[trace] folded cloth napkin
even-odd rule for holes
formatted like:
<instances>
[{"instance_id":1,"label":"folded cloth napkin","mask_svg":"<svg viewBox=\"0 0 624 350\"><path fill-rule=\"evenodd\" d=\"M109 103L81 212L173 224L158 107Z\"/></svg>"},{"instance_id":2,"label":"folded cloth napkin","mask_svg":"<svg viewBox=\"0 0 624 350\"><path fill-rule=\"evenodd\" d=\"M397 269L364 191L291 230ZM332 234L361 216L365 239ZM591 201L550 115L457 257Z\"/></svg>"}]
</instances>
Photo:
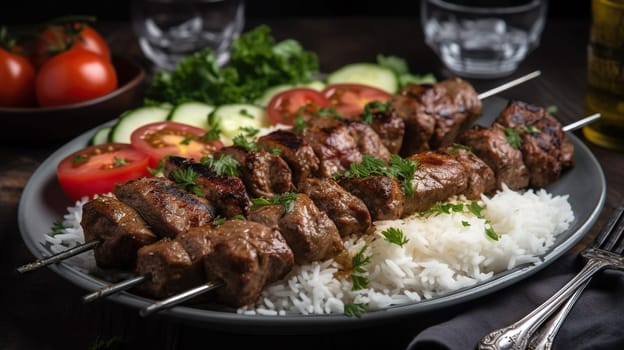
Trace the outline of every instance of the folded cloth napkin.
<instances>
[{"instance_id":1,"label":"folded cloth napkin","mask_svg":"<svg viewBox=\"0 0 624 350\"><path fill-rule=\"evenodd\" d=\"M569 281L580 269L578 254L566 254L543 270L514 285L471 302L469 307L462 313L448 320L425 329L414 338L408 346L408 350L424 349L428 350L445 349L459 350L476 349L481 338L492 331L508 325L520 319L546 300ZM596 274L568 316L554 341L553 349L624 349L624 271L606 270Z\"/></svg>"}]
</instances>

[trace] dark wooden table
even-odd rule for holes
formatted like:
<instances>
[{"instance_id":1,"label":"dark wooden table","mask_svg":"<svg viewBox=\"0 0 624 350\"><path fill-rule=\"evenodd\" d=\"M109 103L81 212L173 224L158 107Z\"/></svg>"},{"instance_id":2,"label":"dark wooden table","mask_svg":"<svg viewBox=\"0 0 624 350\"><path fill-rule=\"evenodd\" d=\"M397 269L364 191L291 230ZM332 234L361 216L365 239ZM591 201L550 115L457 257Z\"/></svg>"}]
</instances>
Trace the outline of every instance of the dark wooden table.
<instances>
[{"instance_id":1,"label":"dark wooden table","mask_svg":"<svg viewBox=\"0 0 624 350\"><path fill-rule=\"evenodd\" d=\"M85 291L47 269L19 276L14 268L34 259L21 240L16 221L17 208L21 192L34 170L62 143L31 147L28 141L34 135L24 135L23 142L0 145L0 286L0 349L88 349L99 343L111 340L125 348L177 349L188 348L214 348L219 344L226 344L230 348L337 348L369 348L376 343L390 349L403 349L421 329L449 318L464 308L461 304L447 309L371 329L360 329L333 333L289 335L256 335L214 330L195 325L184 324L158 317L141 318L136 310L108 301L84 305L79 301ZM433 72L441 79L448 76L430 49L425 46L417 18L303 18L287 19L248 20L249 28L261 23L270 25L276 38L296 38L305 47L319 54L321 70L329 71L349 62L374 60L378 53L406 58L415 73ZM539 69L543 72L542 77L503 93L504 97L528 101L538 105L558 107L557 117L565 124L584 116L584 96L586 88L586 45L588 37L588 23L581 21L551 21L547 23L540 47L530 54L515 76ZM598 223L575 249L579 249L594 236L608 214L624 195L624 154L588 145L602 165L608 184L605 208ZM113 52L131 57L144 64L134 36L126 23L101 23L101 29L106 33ZM471 80L478 91L483 91L507 80Z\"/></svg>"}]
</instances>

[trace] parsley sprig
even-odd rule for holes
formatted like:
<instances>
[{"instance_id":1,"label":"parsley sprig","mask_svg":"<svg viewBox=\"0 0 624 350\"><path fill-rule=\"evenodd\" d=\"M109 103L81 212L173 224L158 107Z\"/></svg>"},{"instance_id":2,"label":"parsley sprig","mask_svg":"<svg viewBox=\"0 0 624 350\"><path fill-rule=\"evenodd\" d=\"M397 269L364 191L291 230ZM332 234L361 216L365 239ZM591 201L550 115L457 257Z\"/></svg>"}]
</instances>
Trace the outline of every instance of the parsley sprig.
<instances>
[{"instance_id":1,"label":"parsley sprig","mask_svg":"<svg viewBox=\"0 0 624 350\"><path fill-rule=\"evenodd\" d=\"M199 196L203 196L205 195L201 189L197 186L196 180L198 175L199 174L189 167L184 169L176 169L171 172L171 176L173 180L178 186L187 191Z\"/></svg>"},{"instance_id":2,"label":"parsley sprig","mask_svg":"<svg viewBox=\"0 0 624 350\"><path fill-rule=\"evenodd\" d=\"M506 137L507 140L511 147L515 149L519 149L522 144L522 140L518 131L513 128L506 127L504 130Z\"/></svg>"},{"instance_id":3,"label":"parsley sprig","mask_svg":"<svg viewBox=\"0 0 624 350\"><path fill-rule=\"evenodd\" d=\"M396 179L400 181L404 193L409 196L413 195L415 191L412 182L416 170L419 163L413 160L404 159L397 155L392 155L388 166L383 160L376 158L371 155L363 155L361 163L351 163L349 168L341 176L351 178L360 178L372 176L388 176Z\"/></svg>"},{"instance_id":4,"label":"parsley sprig","mask_svg":"<svg viewBox=\"0 0 624 350\"><path fill-rule=\"evenodd\" d=\"M260 197L251 199L252 205L252 210L266 206L271 205L283 205L283 213L291 212L294 208L294 203L297 198L297 193L293 192L288 192L269 198Z\"/></svg>"},{"instance_id":5,"label":"parsley sprig","mask_svg":"<svg viewBox=\"0 0 624 350\"><path fill-rule=\"evenodd\" d=\"M65 227L63 225L61 221L56 221L54 222L53 222L49 236L53 237L57 235L62 233Z\"/></svg>"},{"instance_id":6,"label":"parsley sprig","mask_svg":"<svg viewBox=\"0 0 624 350\"><path fill-rule=\"evenodd\" d=\"M347 316L352 316L360 318L368 309L368 304L358 303L346 303L344 306L344 314Z\"/></svg>"},{"instance_id":7,"label":"parsley sprig","mask_svg":"<svg viewBox=\"0 0 624 350\"><path fill-rule=\"evenodd\" d=\"M367 124L371 124L373 121L375 113L385 113L389 109L391 102L389 101L384 103L380 101L375 100L368 103L364 106L364 110L361 116L361 121Z\"/></svg>"},{"instance_id":8,"label":"parsley sprig","mask_svg":"<svg viewBox=\"0 0 624 350\"><path fill-rule=\"evenodd\" d=\"M352 257L352 268L353 272L351 276L352 282L353 283L352 290L354 291L364 289L368 287L369 283L368 277L364 275L367 272L364 266L370 263L371 257L364 254L368 246L366 245Z\"/></svg>"},{"instance_id":9,"label":"parsley sprig","mask_svg":"<svg viewBox=\"0 0 624 350\"><path fill-rule=\"evenodd\" d=\"M381 232L382 236L384 236L384 239L389 242L397 245L401 247L403 247L409 240L406 236L405 238L404 232L400 229L392 227L389 228Z\"/></svg>"},{"instance_id":10,"label":"parsley sprig","mask_svg":"<svg viewBox=\"0 0 624 350\"><path fill-rule=\"evenodd\" d=\"M225 175L230 176L239 176L239 171L238 169L239 165L238 161L229 155L223 154L216 160L212 155L208 156L204 156L200 159L200 163L205 165L212 169L219 176Z\"/></svg>"},{"instance_id":11,"label":"parsley sprig","mask_svg":"<svg viewBox=\"0 0 624 350\"><path fill-rule=\"evenodd\" d=\"M260 149L258 145L255 141L252 141L248 140L244 134L240 134L236 136L232 140L234 145L241 147L249 151L257 152Z\"/></svg>"},{"instance_id":12,"label":"parsley sprig","mask_svg":"<svg viewBox=\"0 0 624 350\"><path fill-rule=\"evenodd\" d=\"M491 223L484 217L483 212L486 206L481 206L477 201L473 201L467 204L461 203L442 203L438 202L426 211L420 212L421 217L430 214L436 215L449 214L453 212L461 212L468 211L480 219L485 219L485 232L488 237L496 241L500 238L491 225ZM461 221L462 226L466 227L470 226L470 223L466 221Z\"/></svg>"}]
</instances>

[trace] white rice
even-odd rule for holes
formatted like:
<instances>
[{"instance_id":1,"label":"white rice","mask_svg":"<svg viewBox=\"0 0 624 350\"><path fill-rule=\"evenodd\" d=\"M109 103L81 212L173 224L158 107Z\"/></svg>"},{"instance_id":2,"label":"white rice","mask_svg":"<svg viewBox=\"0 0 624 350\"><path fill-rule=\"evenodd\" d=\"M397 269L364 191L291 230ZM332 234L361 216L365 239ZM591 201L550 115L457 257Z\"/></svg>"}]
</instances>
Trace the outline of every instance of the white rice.
<instances>
[{"instance_id":1,"label":"white rice","mask_svg":"<svg viewBox=\"0 0 624 350\"><path fill-rule=\"evenodd\" d=\"M368 310L382 309L389 306L424 300L465 287L473 285L494 275L522 264L540 264L540 256L550 249L557 236L568 228L574 217L567 196L553 196L543 189L515 192L505 188L490 198L483 196L479 204L485 206L482 219L467 211L447 214L421 216L417 214L401 220L375 222L375 235L346 239L345 245L353 257L365 246L364 255L370 257L370 262L363 266L367 272L361 275L369 280L368 288L354 291L350 273L346 273L341 265L332 259L295 267L284 279L266 287L255 306L238 309L238 313L248 315L327 314L344 313L345 303L366 304ZM80 224L83 199L70 208L63 219L64 232L53 237L45 236L54 253L84 241ZM401 229L408 241L401 247L385 240L381 232L391 227ZM489 238L485 232L488 223L500 237L497 241ZM452 202L470 203L462 198L456 198Z\"/></svg>"}]
</instances>

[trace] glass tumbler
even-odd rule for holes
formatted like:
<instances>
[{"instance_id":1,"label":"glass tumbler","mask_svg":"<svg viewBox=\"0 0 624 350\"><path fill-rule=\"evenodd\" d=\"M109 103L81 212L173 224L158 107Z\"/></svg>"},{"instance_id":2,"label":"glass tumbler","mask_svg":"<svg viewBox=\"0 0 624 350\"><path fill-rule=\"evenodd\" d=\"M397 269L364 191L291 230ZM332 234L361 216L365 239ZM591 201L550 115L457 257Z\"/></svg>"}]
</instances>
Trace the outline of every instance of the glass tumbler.
<instances>
[{"instance_id":1,"label":"glass tumbler","mask_svg":"<svg viewBox=\"0 0 624 350\"><path fill-rule=\"evenodd\" d=\"M421 20L426 42L436 53L447 68L453 73L463 77L480 78L496 78L511 75L527 55L539 45L540 37L544 27L547 9L547 0L421 0Z\"/></svg>"},{"instance_id":2,"label":"glass tumbler","mask_svg":"<svg viewBox=\"0 0 624 350\"><path fill-rule=\"evenodd\" d=\"M240 35L244 26L244 13L245 5L243 0L132 0L132 14L133 28L138 38L141 49L145 56L154 63L157 69L166 70L172 70L182 58L195 52L207 48L213 49L219 65L225 64L229 58L229 52L232 41Z\"/></svg>"}]
</instances>

